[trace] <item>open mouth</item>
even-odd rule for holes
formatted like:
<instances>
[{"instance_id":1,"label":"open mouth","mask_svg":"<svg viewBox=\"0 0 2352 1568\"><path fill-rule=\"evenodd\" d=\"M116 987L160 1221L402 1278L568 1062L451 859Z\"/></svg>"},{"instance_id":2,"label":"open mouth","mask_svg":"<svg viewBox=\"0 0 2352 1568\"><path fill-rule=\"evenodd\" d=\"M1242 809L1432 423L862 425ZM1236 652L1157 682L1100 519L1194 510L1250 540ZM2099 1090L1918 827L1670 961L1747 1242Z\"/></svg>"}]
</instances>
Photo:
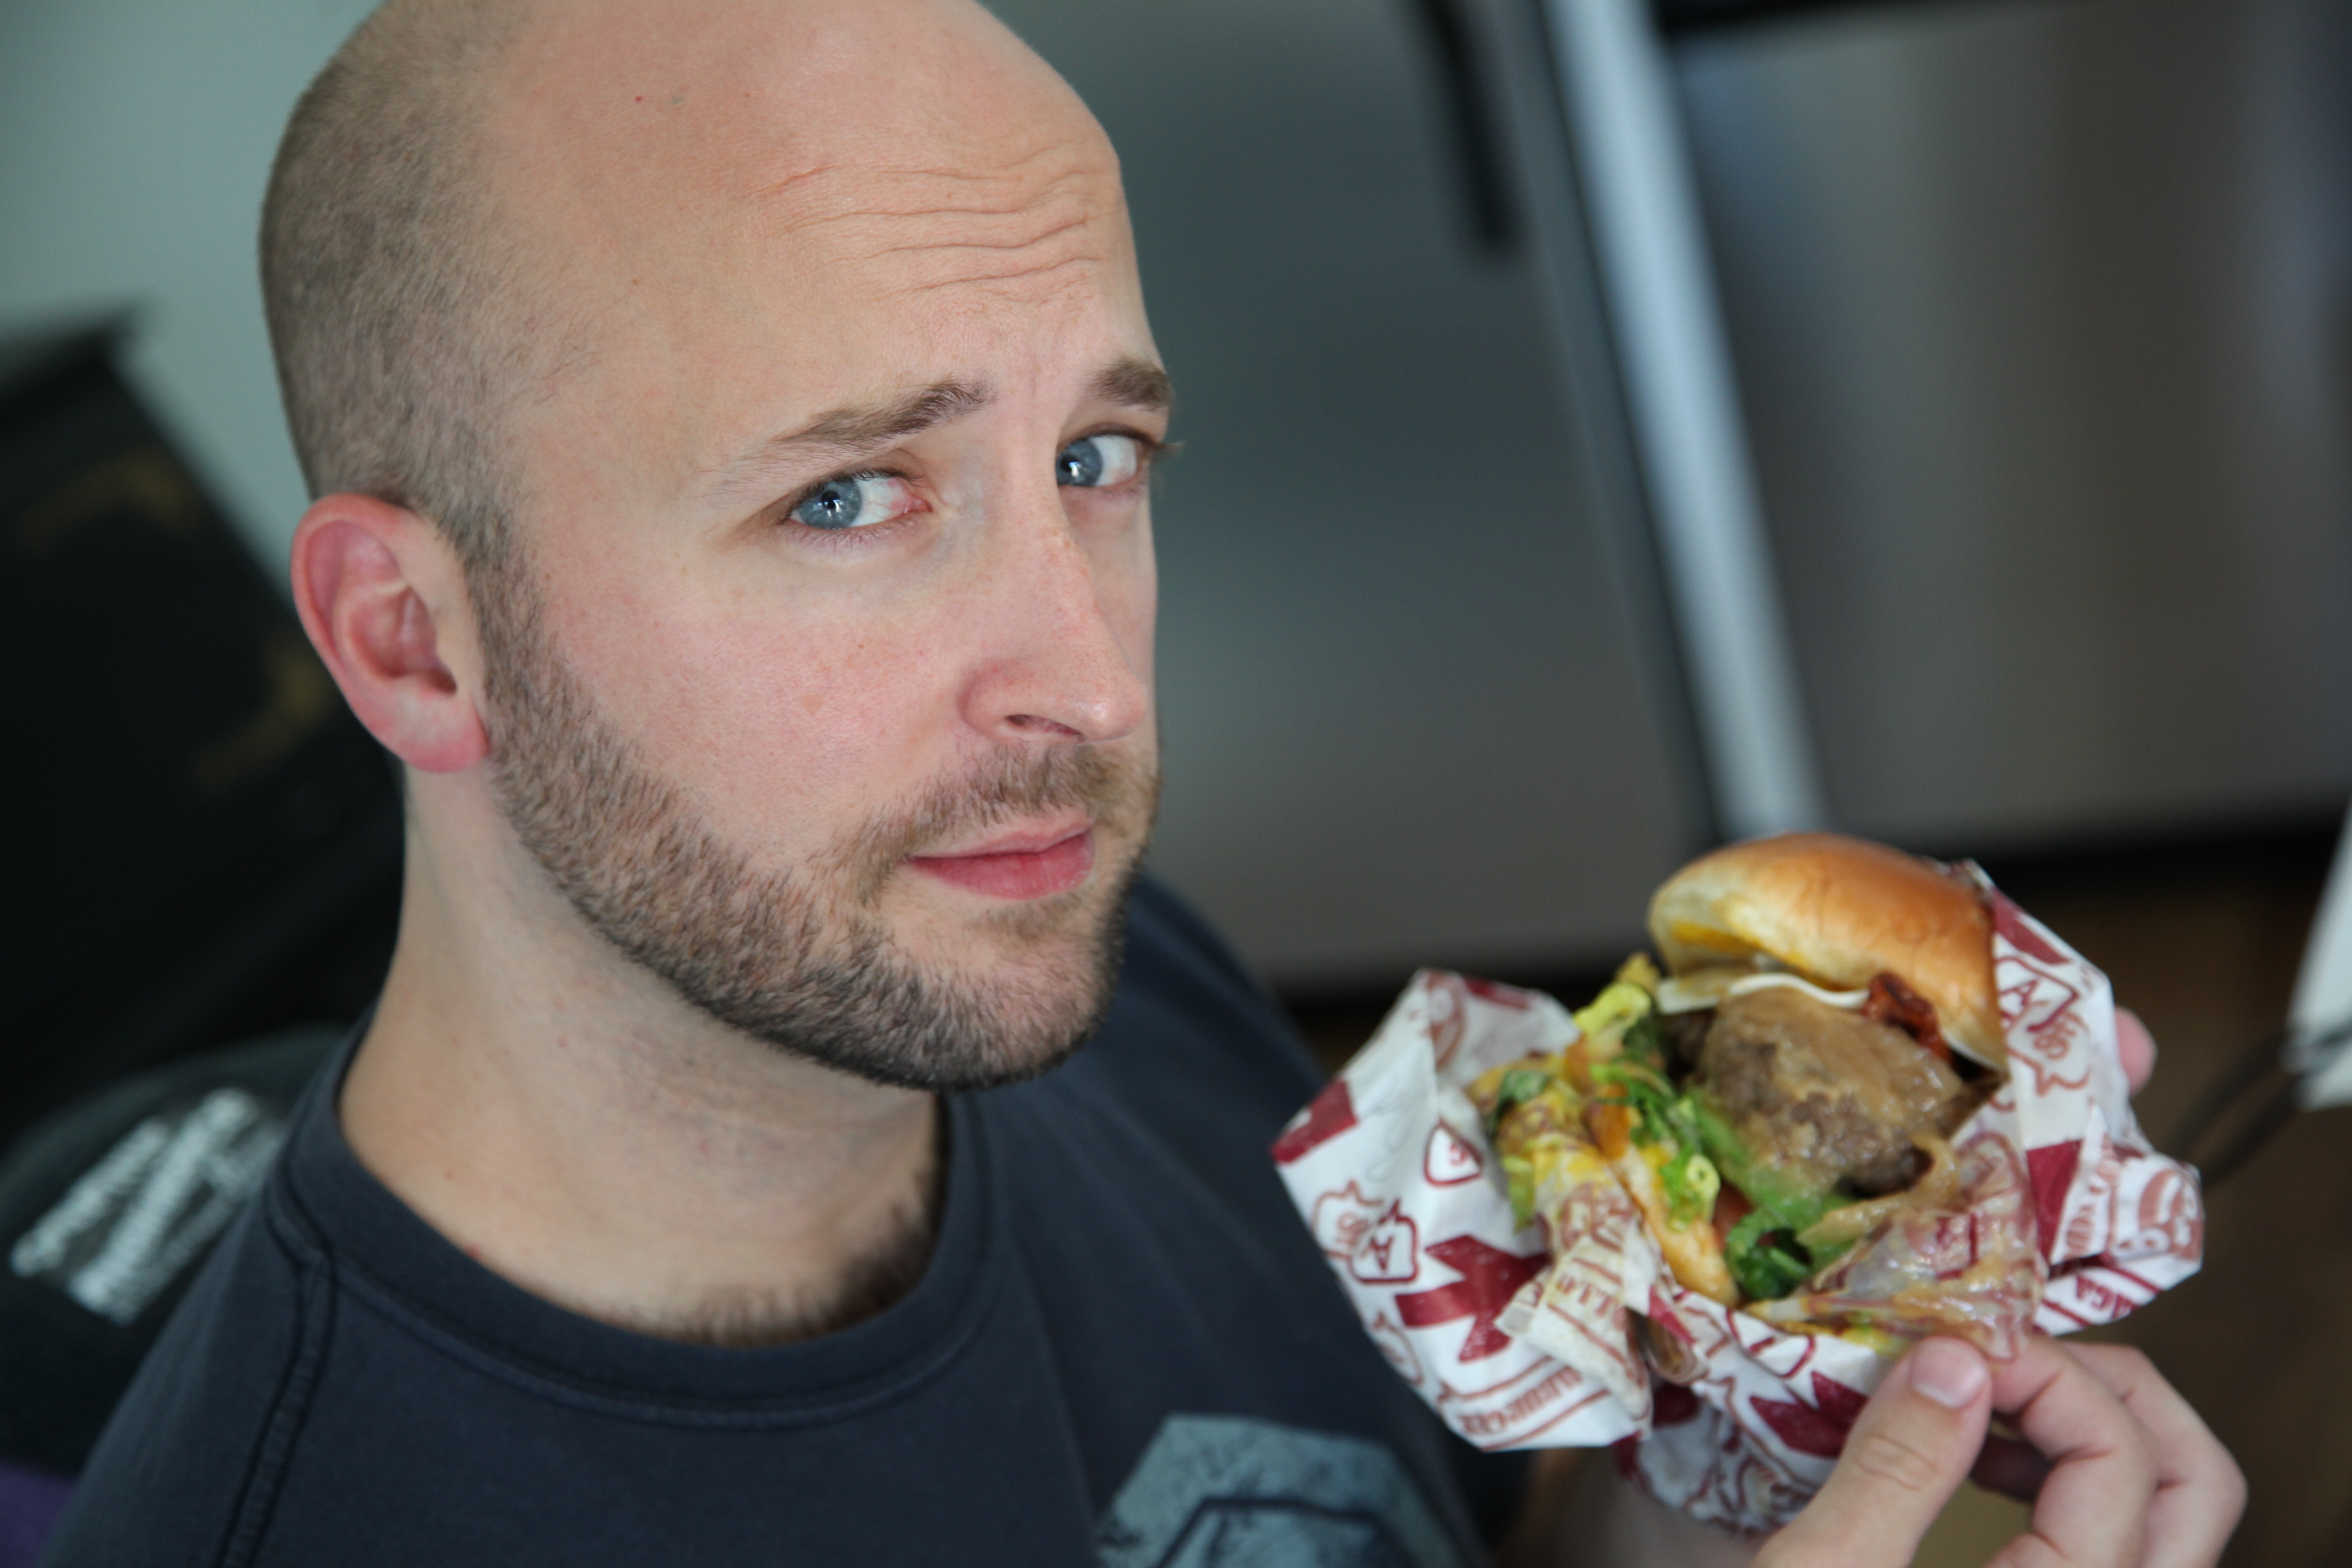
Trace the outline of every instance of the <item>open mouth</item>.
<instances>
[{"instance_id":1,"label":"open mouth","mask_svg":"<svg viewBox=\"0 0 2352 1568\"><path fill-rule=\"evenodd\" d=\"M909 857L906 864L929 876L984 897L1025 901L1066 892L1079 887L1090 873L1094 861L1094 832L1090 824L1043 845L1015 844L1010 847L985 847L980 851L958 855Z\"/></svg>"}]
</instances>

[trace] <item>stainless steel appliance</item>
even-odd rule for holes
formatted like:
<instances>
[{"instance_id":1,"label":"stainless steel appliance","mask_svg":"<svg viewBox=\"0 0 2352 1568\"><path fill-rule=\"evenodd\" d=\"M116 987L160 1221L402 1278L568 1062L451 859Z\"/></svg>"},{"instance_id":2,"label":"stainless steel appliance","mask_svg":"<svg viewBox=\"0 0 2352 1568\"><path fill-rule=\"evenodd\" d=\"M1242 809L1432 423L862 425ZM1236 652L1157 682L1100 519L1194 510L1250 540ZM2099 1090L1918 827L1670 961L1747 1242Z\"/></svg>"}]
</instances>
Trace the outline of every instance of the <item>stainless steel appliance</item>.
<instances>
[{"instance_id":1,"label":"stainless steel appliance","mask_svg":"<svg viewBox=\"0 0 2352 1568\"><path fill-rule=\"evenodd\" d=\"M1630 938L1652 879L1710 837L1822 821L1934 850L1995 853L2334 811L2352 790L2352 480L2344 454L2352 219L2352 15L2325 0L1885 0L1719 26L1654 26L1800 6L1715 0L1001 0L999 9L1088 98L1125 156L1153 315L1181 392L1186 452L1160 500L1169 793L1160 858L1276 978L1300 985L1371 978L1424 960L1509 968L1590 961Z\"/></svg>"},{"instance_id":2,"label":"stainless steel appliance","mask_svg":"<svg viewBox=\"0 0 2352 1568\"><path fill-rule=\"evenodd\" d=\"M2352 782L2352 10L2328 0L1973 0L1861 5L1676 35L1673 65L1831 815L1843 826L1933 847L2006 848L2334 813Z\"/></svg>"},{"instance_id":3,"label":"stainless steel appliance","mask_svg":"<svg viewBox=\"0 0 2352 1568\"><path fill-rule=\"evenodd\" d=\"M1065 73L1096 110L1122 154L1154 325L1178 387L1181 455L1155 503L1162 573L1161 669L1169 779L1157 859L1276 979L1297 986L1391 981L1415 963L1458 963L1512 973L1585 961L1634 941L1648 889L1710 831L1668 632L1642 552L1640 498L1601 335L1561 330L1564 304L1529 207L1492 68L1496 39L1477 12L1375 0L998 0L998 12Z\"/></svg>"}]
</instances>

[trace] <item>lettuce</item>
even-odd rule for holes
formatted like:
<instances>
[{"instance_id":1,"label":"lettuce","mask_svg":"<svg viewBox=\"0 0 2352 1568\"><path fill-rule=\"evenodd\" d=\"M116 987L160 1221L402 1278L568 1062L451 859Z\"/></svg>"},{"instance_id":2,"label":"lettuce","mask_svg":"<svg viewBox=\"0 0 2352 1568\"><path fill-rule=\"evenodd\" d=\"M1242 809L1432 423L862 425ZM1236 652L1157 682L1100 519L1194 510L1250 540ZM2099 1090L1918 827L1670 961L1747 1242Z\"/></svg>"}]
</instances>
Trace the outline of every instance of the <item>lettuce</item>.
<instances>
[{"instance_id":1,"label":"lettuce","mask_svg":"<svg viewBox=\"0 0 2352 1568\"><path fill-rule=\"evenodd\" d=\"M1599 1103L1624 1106L1633 1113L1632 1139L1660 1176L1674 1229L1710 1221L1723 1184L1727 1181L1755 1206L1725 1237L1725 1257L1741 1290L1750 1299L1771 1300L1788 1296L1852 1246L1807 1247L1797 1237L1830 1212L1855 1201L1839 1193L1799 1190L1752 1159L1727 1122L1692 1090L1677 1090L1666 1073L1666 1052L1654 1002L1655 970L1630 962L1616 981L1574 1016L1583 1037L1601 1052L1590 1069L1594 1097ZM1498 1103L1504 1106L1534 1097L1539 1083L1518 1084L1517 1070L1505 1077Z\"/></svg>"},{"instance_id":2,"label":"lettuce","mask_svg":"<svg viewBox=\"0 0 2352 1568\"><path fill-rule=\"evenodd\" d=\"M1690 1093L1676 1093L1660 1068L1662 1054L1654 1019L1644 1016L1628 1028L1623 1054L1591 1069L1602 1102L1627 1105L1635 1114L1634 1140L1637 1145L1660 1151L1663 1157L1652 1160L1668 1201L1669 1223L1678 1230L1710 1218L1721 1184L1721 1172L1705 1151L1699 1108Z\"/></svg>"},{"instance_id":3,"label":"lettuce","mask_svg":"<svg viewBox=\"0 0 2352 1568\"><path fill-rule=\"evenodd\" d=\"M1725 1258L1742 1292L1750 1299L1771 1300L1788 1296L1814 1273L1818 1267L1810 1254L1771 1212L1759 1206L1742 1218L1726 1237Z\"/></svg>"},{"instance_id":4,"label":"lettuce","mask_svg":"<svg viewBox=\"0 0 2352 1568\"><path fill-rule=\"evenodd\" d=\"M1511 1110L1543 1094L1556 1083L1553 1074L1546 1067L1515 1067L1504 1073L1497 1087L1495 1101L1486 1117L1486 1129L1491 1139L1498 1135L1502 1121Z\"/></svg>"}]
</instances>

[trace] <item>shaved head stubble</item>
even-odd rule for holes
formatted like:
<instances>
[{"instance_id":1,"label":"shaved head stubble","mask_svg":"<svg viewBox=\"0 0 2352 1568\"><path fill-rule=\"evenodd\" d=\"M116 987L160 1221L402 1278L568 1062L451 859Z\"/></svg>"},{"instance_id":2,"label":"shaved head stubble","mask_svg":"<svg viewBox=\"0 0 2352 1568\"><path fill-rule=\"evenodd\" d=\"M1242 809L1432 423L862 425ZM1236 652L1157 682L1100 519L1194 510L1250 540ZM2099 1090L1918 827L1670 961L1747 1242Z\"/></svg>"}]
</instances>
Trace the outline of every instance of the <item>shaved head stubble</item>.
<instances>
[{"instance_id":1,"label":"shaved head stubble","mask_svg":"<svg viewBox=\"0 0 2352 1568\"><path fill-rule=\"evenodd\" d=\"M793 870L767 869L714 829L685 790L614 726L550 632L520 514L530 488L499 441L512 400L589 348L492 195L481 137L488 86L514 38L540 8L527 0L392 0L359 28L297 107L273 171L261 234L264 291L289 422L313 494L350 489L429 516L457 553L481 630L492 789L516 836L591 929L709 1016L770 1045L887 1085L964 1089L1034 1076L1076 1049L1099 1022L1114 989L1123 910L1157 801L1156 765L1087 744L994 749L845 833L825 855ZM1076 808L1095 821L1102 859L1081 889L982 917L1019 956L977 974L918 965L894 941L877 901L908 855L971 842L995 824Z\"/></svg>"},{"instance_id":2,"label":"shaved head stubble","mask_svg":"<svg viewBox=\"0 0 2352 1568\"><path fill-rule=\"evenodd\" d=\"M886 804L806 866L772 870L715 830L685 788L618 731L551 637L520 511L530 489L500 442L513 399L586 348L492 190L481 132L492 77L538 7L528 0L393 0L359 28L297 107L272 174L261 240L266 302L291 427L313 494L350 488L425 513L456 549L482 634L492 785L509 826L590 928L708 1015L773 1047L895 1087L961 1089L1029 1077L1073 1052L1110 1005L1124 906L1158 799L1156 764L1086 744L992 749L903 802ZM1014 956L974 974L916 963L894 942L878 900L910 853L971 843L997 823L1071 809L1087 811L1102 858L1085 887L984 916Z\"/></svg>"}]
</instances>

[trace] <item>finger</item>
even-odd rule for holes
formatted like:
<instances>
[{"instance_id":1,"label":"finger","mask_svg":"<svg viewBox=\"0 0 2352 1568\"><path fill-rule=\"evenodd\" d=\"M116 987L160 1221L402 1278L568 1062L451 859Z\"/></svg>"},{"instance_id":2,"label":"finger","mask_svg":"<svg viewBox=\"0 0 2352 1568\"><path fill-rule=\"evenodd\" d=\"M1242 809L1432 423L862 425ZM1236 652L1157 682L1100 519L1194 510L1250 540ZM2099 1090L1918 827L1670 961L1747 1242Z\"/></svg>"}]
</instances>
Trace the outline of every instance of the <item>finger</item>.
<instances>
[{"instance_id":1,"label":"finger","mask_svg":"<svg viewBox=\"0 0 2352 1568\"><path fill-rule=\"evenodd\" d=\"M2131 1009L2116 1007L2116 1016L2118 1053L2132 1094L2136 1095L2145 1088L2155 1068L2158 1052L2152 1035L2143 1021Z\"/></svg>"},{"instance_id":2,"label":"finger","mask_svg":"<svg viewBox=\"0 0 2352 1568\"><path fill-rule=\"evenodd\" d=\"M2148 1515L2147 1568L2200 1568L2216 1562L2243 1511L2246 1495L2244 1478L2232 1458L2182 1396L2170 1386L2144 1354L2128 1347L2094 1344L2072 1347L2074 1354L2156 1439L2157 1483Z\"/></svg>"},{"instance_id":3,"label":"finger","mask_svg":"<svg viewBox=\"0 0 2352 1568\"><path fill-rule=\"evenodd\" d=\"M1995 1434L1989 1435L1969 1473L1972 1480L1979 1487L2029 1504L2035 1501L2053 1468L2051 1461L2028 1444Z\"/></svg>"},{"instance_id":4,"label":"finger","mask_svg":"<svg viewBox=\"0 0 2352 1568\"><path fill-rule=\"evenodd\" d=\"M1983 1438L1990 1415L1992 1381L1982 1355L1961 1341L1935 1337L1923 1342L1888 1373L1856 1422L1828 1482L1795 1521L1768 1542L1756 1560L1759 1565L1838 1564L1838 1568L1896 1568L1910 1562L1929 1526L1964 1479Z\"/></svg>"},{"instance_id":5,"label":"finger","mask_svg":"<svg viewBox=\"0 0 2352 1568\"><path fill-rule=\"evenodd\" d=\"M2012 1542L2000 1561L2083 1568L2139 1568L2157 1479L2156 1440L2126 1406L2084 1363L2047 1338L2032 1337L2014 1360L1993 1369L1993 1404L2052 1467L2036 1498L2030 1533Z\"/></svg>"}]
</instances>

